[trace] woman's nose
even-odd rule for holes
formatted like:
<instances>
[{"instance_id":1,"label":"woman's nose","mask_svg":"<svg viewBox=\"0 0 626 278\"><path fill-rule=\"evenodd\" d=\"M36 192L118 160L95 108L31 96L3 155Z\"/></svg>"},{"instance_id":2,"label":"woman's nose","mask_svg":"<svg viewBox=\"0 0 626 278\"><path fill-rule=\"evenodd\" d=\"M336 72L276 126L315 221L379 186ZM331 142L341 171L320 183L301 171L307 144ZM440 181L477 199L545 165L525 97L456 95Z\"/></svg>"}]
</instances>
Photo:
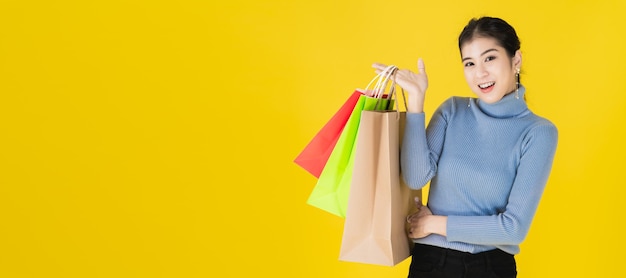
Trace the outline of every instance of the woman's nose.
<instances>
[{"instance_id":1,"label":"woman's nose","mask_svg":"<svg viewBox=\"0 0 626 278\"><path fill-rule=\"evenodd\" d=\"M477 78L482 78L488 75L488 72L484 66L485 65L477 65L475 73Z\"/></svg>"}]
</instances>

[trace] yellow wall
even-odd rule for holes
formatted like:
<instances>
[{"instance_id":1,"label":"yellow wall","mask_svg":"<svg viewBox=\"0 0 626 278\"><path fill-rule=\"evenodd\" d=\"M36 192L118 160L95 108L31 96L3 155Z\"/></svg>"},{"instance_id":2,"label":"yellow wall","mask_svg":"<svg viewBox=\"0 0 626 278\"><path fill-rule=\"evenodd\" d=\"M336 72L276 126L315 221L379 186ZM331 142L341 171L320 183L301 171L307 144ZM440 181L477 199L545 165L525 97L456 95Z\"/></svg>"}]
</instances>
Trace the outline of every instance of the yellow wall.
<instances>
[{"instance_id":1,"label":"yellow wall","mask_svg":"<svg viewBox=\"0 0 626 278\"><path fill-rule=\"evenodd\" d=\"M449 95L471 95L464 81L455 38L470 17L485 15L501 16L515 26L522 40L524 83L527 87L530 108L551 120L559 127L560 140L553 172L535 221L518 257L520 277L614 277L622 271L624 182L624 124L626 109L624 1L413 1L279 1L118 1L0 1L0 277L299 277L406 277L408 260L395 267L371 266L337 261L343 220L304 203L316 180L291 161L355 88L365 86L374 75L370 65L376 61L414 68L416 59L423 56L431 79L426 108L430 112Z\"/></svg>"}]
</instances>

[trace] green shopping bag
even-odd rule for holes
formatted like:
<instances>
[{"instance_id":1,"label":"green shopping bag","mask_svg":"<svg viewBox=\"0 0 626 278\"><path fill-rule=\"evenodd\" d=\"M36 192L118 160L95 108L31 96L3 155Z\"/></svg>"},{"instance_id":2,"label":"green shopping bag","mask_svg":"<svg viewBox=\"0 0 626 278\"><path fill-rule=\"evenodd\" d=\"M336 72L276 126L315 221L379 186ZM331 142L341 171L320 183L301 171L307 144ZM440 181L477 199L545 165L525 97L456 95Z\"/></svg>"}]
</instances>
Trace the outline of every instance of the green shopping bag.
<instances>
[{"instance_id":1,"label":"green shopping bag","mask_svg":"<svg viewBox=\"0 0 626 278\"><path fill-rule=\"evenodd\" d=\"M356 141L362 110L386 110L390 100L382 98L370 97L365 95L361 95L350 116L324 168L321 173L317 182L307 201L308 204L316 207L341 217L345 217L352 176L352 172L356 147Z\"/></svg>"}]
</instances>

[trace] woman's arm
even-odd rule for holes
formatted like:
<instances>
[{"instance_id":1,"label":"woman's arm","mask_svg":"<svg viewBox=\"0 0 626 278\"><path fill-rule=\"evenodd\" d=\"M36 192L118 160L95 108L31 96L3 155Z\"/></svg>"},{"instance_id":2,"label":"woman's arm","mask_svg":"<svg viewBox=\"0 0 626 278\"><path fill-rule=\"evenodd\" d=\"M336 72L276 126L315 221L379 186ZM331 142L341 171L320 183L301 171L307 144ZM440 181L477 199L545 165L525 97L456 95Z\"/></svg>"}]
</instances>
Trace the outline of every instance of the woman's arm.
<instances>
[{"instance_id":1,"label":"woman's arm","mask_svg":"<svg viewBox=\"0 0 626 278\"><path fill-rule=\"evenodd\" d=\"M446 237L447 223L447 217L445 216L433 215L429 208L422 205L420 200L416 198L416 206L418 210L417 212L407 217L407 222L411 224L408 233L410 238L420 238L425 237L431 234L438 234Z\"/></svg>"},{"instance_id":2,"label":"woman's arm","mask_svg":"<svg viewBox=\"0 0 626 278\"><path fill-rule=\"evenodd\" d=\"M401 168L403 179L410 188L415 189L419 189L427 184L436 172L438 159L443 145L447 123L447 111L452 111L451 106L453 101L450 100L442 105L433 115L427 130L425 127L425 115L423 111L425 93L428 86L428 81L423 60L419 59L417 65L419 72L415 73L407 69L400 69L396 71L393 77L396 83L400 86L408 93L407 108L407 114L401 150ZM388 67L383 64L375 63L373 66L379 74Z\"/></svg>"},{"instance_id":3,"label":"woman's arm","mask_svg":"<svg viewBox=\"0 0 626 278\"><path fill-rule=\"evenodd\" d=\"M537 208L550 173L557 143L558 134L555 126L550 123L535 127L526 141L522 154L516 176L505 211L496 215L484 216L435 216L426 214L421 217L417 217L411 221L411 227L416 230L411 236L415 238L421 238L433 233L446 236L448 240L476 244L501 245L519 245L526 236ZM428 209L424 206L421 210Z\"/></svg>"},{"instance_id":4,"label":"woman's arm","mask_svg":"<svg viewBox=\"0 0 626 278\"><path fill-rule=\"evenodd\" d=\"M407 113L405 126L400 155L401 169L402 176L406 184L413 189L419 189L424 186L435 176L440 155L443 149L448 121L453 115L454 98L450 98L441 105L432 116L427 128L425 128L425 113Z\"/></svg>"}]
</instances>

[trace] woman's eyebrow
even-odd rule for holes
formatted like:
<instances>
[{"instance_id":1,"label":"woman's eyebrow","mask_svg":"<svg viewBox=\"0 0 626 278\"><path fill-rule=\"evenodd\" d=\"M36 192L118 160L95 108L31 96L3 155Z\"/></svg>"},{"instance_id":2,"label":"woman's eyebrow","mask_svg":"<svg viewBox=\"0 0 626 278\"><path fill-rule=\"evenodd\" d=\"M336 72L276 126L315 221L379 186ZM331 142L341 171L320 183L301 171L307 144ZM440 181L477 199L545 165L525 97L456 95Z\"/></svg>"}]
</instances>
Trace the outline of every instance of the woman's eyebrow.
<instances>
[{"instance_id":1,"label":"woman's eyebrow","mask_svg":"<svg viewBox=\"0 0 626 278\"><path fill-rule=\"evenodd\" d=\"M494 48L490 49L489 49L483 52L483 54L482 52L480 56L483 56L488 53L492 51L496 51L497 52L498 50ZM466 57L461 60L464 61L472 58L468 57Z\"/></svg>"}]
</instances>

